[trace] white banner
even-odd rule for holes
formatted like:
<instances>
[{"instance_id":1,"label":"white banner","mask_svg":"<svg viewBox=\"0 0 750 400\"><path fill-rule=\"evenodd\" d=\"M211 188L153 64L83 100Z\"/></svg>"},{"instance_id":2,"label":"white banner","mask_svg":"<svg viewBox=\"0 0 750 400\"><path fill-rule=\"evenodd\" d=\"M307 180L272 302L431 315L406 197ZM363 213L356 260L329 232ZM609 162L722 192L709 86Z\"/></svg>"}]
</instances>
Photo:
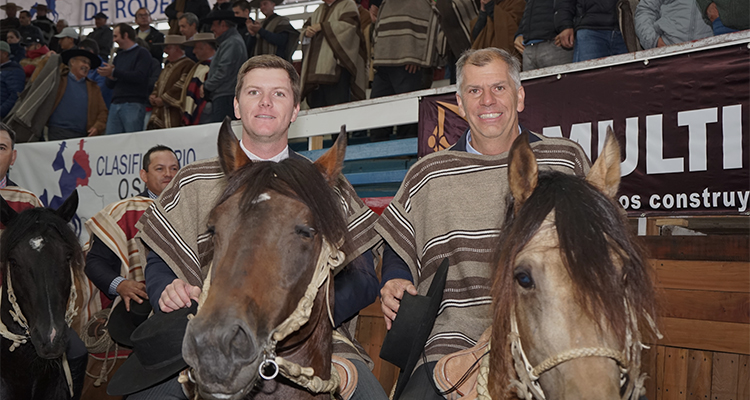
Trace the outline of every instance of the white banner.
<instances>
[{"instance_id":1,"label":"white banner","mask_svg":"<svg viewBox=\"0 0 750 400\"><path fill-rule=\"evenodd\" d=\"M126 134L16 145L17 158L9 173L11 180L36 194L45 206L57 207L77 188L80 200L78 211L73 223L82 243L89 237L82 223L110 203L136 195L146 189L139 175L142 165L141 159L150 147L161 144L171 147L175 152L181 166L217 155L217 139L220 123L213 124ZM240 132L240 123L234 123L235 132Z\"/></svg>"},{"instance_id":2,"label":"white banner","mask_svg":"<svg viewBox=\"0 0 750 400\"><path fill-rule=\"evenodd\" d=\"M55 21L65 19L70 26L83 26L94 25L93 16L99 12L103 12L109 17L108 24L113 24L122 22L134 24L136 11L142 7L148 9L153 20L163 20L167 18L164 12L173 0L46 0L46 4L49 10L47 17ZM31 7L37 4L45 4L45 2L30 0L13 0L16 4L33 13ZM6 4L9 0L0 0L0 4ZM216 0L209 0L209 5L213 4Z\"/></svg>"}]
</instances>

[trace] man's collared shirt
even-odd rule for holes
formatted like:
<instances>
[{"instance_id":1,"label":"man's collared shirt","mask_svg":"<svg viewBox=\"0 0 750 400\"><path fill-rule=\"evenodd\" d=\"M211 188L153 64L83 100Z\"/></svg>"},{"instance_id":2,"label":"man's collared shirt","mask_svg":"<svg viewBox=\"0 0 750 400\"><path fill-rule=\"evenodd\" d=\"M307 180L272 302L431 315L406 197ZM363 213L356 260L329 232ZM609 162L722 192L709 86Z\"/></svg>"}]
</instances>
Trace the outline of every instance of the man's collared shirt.
<instances>
[{"instance_id":1,"label":"man's collared shirt","mask_svg":"<svg viewBox=\"0 0 750 400\"><path fill-rule=\"evenodd\" d=\"M240 141L240 146L250 160L255 161L266 161L279 162L289 157L289 152L288 145L278 154L268 159L264 159L254 154L247 149L242 141Z\"/></svg>"},{"instance_id":2,"label":"man's collared shirt","mask_svg":"<svg viewBox=\"0 0 750 400\"><path fill-rule=\"evenodd\" d=\"M466 152L471 154L482 155L484 155L483 154L476 150L471 144L471 131L470 128L467 132L466 139ZM518 127L519 135L522 133L522 128L521 130L520 124Z\"/></svg>"}]
</instances>

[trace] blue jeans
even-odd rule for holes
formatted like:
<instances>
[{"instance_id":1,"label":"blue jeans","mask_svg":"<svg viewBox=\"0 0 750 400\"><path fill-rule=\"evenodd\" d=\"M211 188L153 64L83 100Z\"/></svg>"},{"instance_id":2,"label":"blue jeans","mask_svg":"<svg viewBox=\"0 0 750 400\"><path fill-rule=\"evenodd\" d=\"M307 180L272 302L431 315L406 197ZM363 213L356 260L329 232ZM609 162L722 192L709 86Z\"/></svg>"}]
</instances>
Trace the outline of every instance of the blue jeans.
<instances>
[{"instance_id":1,"label":"blue jeans","mask_svg":"<svg viewBox=\"0 0 750 400\"><path fill-rule=\"evenodd\" d=\"M144 130L145 104L141 103L112 103L110 107L107 122L106 133L109 134L136 132Z\"/></svg>"},{"instance_id":2,"label":"blue jeans","mask_svg":"<svg viewBox=\"0 0 750 400\"><path fill-rule=\"evenodd\" d=\"M727 27L722 23L721 18L718 18L713 21L712 26L714 36L722 35L723 34L737 32L737 31L738 30Z\"/></svg>"},{"instance_id":3,"label":"blue jeans","mask_svg":"<svg viewBox=\"0 0 750 400\"><path fill-rule=\"evenodd\" d=\"M628 53L628 51L620 31L602 30L580 29L576 33L574 49L573 62L583 61L605 57L615 55Z\"/></svg>"}]
</instances>

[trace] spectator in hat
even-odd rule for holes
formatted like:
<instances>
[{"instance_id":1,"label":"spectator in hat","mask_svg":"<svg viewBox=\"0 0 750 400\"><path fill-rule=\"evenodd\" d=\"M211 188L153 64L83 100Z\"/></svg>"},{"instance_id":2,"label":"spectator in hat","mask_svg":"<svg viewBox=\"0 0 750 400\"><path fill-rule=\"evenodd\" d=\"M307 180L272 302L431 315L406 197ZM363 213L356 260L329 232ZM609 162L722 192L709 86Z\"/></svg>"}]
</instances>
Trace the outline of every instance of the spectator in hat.
<instances>
[{"instance_id":1,"label":"spectator in hat","mask_svg":"<svg viewBox=\"0 0 750 400\"><path fill-rule=\"evenodd\" d=\"M110 106L113 90L106 85L107 78L103 77L98 73L96 68L91 68L87 77L92 81L96 82L99 87L108 110ZM78 48L88 51L100 58L102 65L105 61L101 57L97 43L93 40L87 38L80 42Z\"/></svg>"},{"instance_id":2,"label":"spectator in hat","mask_svg":"<svg viewBox=\"0 0 750 400\"><path fill-rule=\"evenodd\" d=\"M56 52L60 52L59 45L59 39L53 35L49 42L48 46L51 50ZM62 30L66 27L68 27L68 24L66 20L62 19L61 19L57 21L55 34L62 32Z\"/></svg>"},{"instance_id":3,"label":"spectator in hat","mask_svg":"<svg viewBox=\"0 0 750 400\"><path fill-rule=\"evenodd\" d=\"M151 63L152 57L148 50L136 44L135 39L135 30L128 24L120 23L113 29L113 38L120 48L117 55L112 63L105 63L98 69L98 73L107 78L107 86L113 89L112 103L110 107L107 123L107 134L139 131L143 129L143 123L149 96L148 79L152 68Z\"/></svg>"},{"instance_id":4,"label":"spectator in hat","mask_svg":"<svg viewBox=\"0 0 750 400\"><path fill-rule=\"evenodd\" d=\"M238 72L241 66L248 58L245 44L236 28L238 23L244 23L244 18L235 17L231 10L214 9L202 22L211 24L211 30L214 34L218 45L218 49L211 64L207 79L201 89L201 96L211 102L211 114L203 116L201 123L220 122L227 116L236 120L233 103Z\"/></svg>"},{"instance_id":5,"label":"spectator in hat","mask_svg":"<svg viewBox=\"0 0 750 400\"><path fill-rule=\"evenodd\" d=\"M149 24L152 22L150 13L147 8L142 7L137 10L135 14L135 21L138 26L137 31L137 36L149 44L150 50L150 55L161 63L163 60L163 47L155 44L164 42L164 35L154 27Z\"/></svg>"},{"instance_id":6,"label":"spectator in hat","mask_svg":"<svg viewBox=\"0 0 750 400\"><path fill-rule=\"evenodd\" d=\"M94 15L95 28L86 38L95 41L98 47L98 54L104 62L108 62L111 51L113 47L113 34L112 29L107 24L108 18L106 14L100 12Z\"/></svg>"},{"instance_id":7,"label":"spectator in hat","mask_svg":"<svg viewBox=\"0 0 750 400\"><path fill-rule=\"evenodd\" d=\"M179 30L180 35L184 36L188 41L193 39L198 32L199 25L200 21L196 14L186 12L181 15L178 22ZM185 52L186 56L196 62L198 61L197 57L193 54L193 50L191 46L185 46Z\"/></svg>"},{"instance_id":8,"label":"spectator in hat","mask_svg":"<svg viewBox=\"0 0 750 400\"><path fill-rule=\"evenodd\" d=\"M21 40L22 39L20 33L15 29L11 29L7 32L6 41L10 45L11 59L17 62L21 60L26 57L26 50Z\"/></svg>"},{"instance_id":9,"label":"spectator in hat","mask_svg":"<svg viewBox=\"0 0 750 400\"><path fill-rule=\"evenodd\" d=\"M232 10L235 16L244 19L244 23L237 23L237 29L245 42L248 58L252 57L254 54L256 42L256 35L250 32L250 28L254 24L254 20L250 16L250 3L246 0L237 0L232 3Z\"/></svg>"},{"instance_id":10,"label":"spectator in hat","mask_svg":"<svg viewBox=\"0 0 750 400\"><path fill-rule=\"evenodd\" d=\"M55 105L47 123L49 140L60 140L80 137L101 135L105 130L108 112L97 83L87 78L89 71L96 68L101 64L101 60L97 55L82 49L70 49L61 54L63 64L60 67L60 83L56 92Z\"/></svg>"},{"instance_id":11,"label":"spectator in hat","mask_svg":"<svg viewBox=\"0 0 750 400\"><path fill-rule=\"evenodd\" d=\"M185 56L185 52L183 48L185 37L181 35L165 35L165 42L160 44L164 46L164 50L167 55L165 66L160 75L148 100L153 107L151 116L146 129L161 129L181 126L182 114L181 96L187 80L188 73L192 68L195 62Z\"/></svg>"},{"instance_id":12,"label":"spectator in hat","mask_svg":"<svg viewBox=\"0 0 750 400\"><path fill-rule=\"evenodd\" d=\"M197 17L196 24L199 19L207 16L211 10L211 8L207 0L175 0L163 11L169 20L170 29L169 34L177 34L178 32L189 39L192 36L188 36L181 32L180 20L185 14L190 13Z\"/></svg>"},{"instance_id":13,"label":"spectator in hat","mask_svg":"<svg viewBox=\"0 0 750 400\"><path fill-rule=\"evenodd\" d=\"M79 35L75 28L71 27L66 27L58 34L54 36L58 39L58 43L60 51L61 52L74 48L78 44Z\"/></svg>"},{"instance_id":14,"label":"spectator in hat","mask_svg":"<svg viewBox=\"0 0 750 400\"><path fill-rule=\"evenodd\" d=\"M38 36L42 39L42 43L46 45L47 42L44 40L44 36L42 31L37 27L31 24L31 15L29 11L20 11L19 17L19 21L20 25L17 29L21 33L21 37Z\"/></svg>"},{"instance_id":15,"label":"spectator in hat","mask_svg":"<svg viewBox=\"0 0 750 400\"><path fill-rule=\"evenodd\" d=\"M281 4L285 0L253 0L250 4L251 7L258 7L265 17L262 23L254 22L248 28L251 34L256 35L257 40L254 52L254 55L269 54L274 54L291 62L293 53L297 48L300 33L291 25L289 18L275 14L275 6Z\"/></svg>"},{"instance_id":16,"label":"spectator in hat","mask_svg":"<svg viewBox=\"0 0 750 400\"><path fill-rule=\"evenodd\" d=\"M25 37L23 42L26 47L26 57L19 62L24 69L27 78L33 81L35 77L33 75L38 66L40 71L46 61L50 51L48 47L43 42L41 32L37 32L32 35Z\"/></svg>"},{"instance_id":17,"label":"spectator in hat","mask_svg":"<svg viewBox=\"0 0 750 400\"><path fill-rule=\"evenodd\" d=\"M17 29L20 25L20 21L16 16L17 12L23 10L23 8L13 2L9 2L0 6L0 9L5 11L7 17L1 20L0 21L0 37L4 40L6 37L7 31L11 29Z\"/></svg>"},{"instance_id":18,"label":"spectator in hat","mask_svg":"<svg viewBox=\"0 0 750 400\"><path fill-rule=\"evenodd\" d=\"M210 64L216 52L216 41L213 33L197 33L192 40L187 41L183 44L187 48L192 48L194 53L198 60L187 74L186 83L183 88L180 101L182 105L182 124L186 126L199 124L201 117L208 102L201 95L201 89L207 77L210 68Z\"/></svg>"},{"instance_id":19,"label":"spectator in hat","mask_svg":"<svg viewBox=\"0 0 750 400\"><path fill-rule=\"evenodd\" d=\"M31 8L36 10L36 19L32 23L33 25L38 27L42 32L45 39L45 43L49 44L51 38L56 32L55 22L51 20L47 17L48 7L44 4L37 4L31 7Z\"/></svg>"},{"instance_id":20,"label":"spectator in hat","mask_svg":"<svg viewBox=\"0 0 750 400\"><path fill-rule=\"evenodd\" d=\"M215 4L213 5L212 10L212 11L217 10L230 10L231 12L231 0L217 0Z\"/></svg>"},{"instance_id":21,"label":"spectator in hat","mask_svg":"<svg viewBox=\"0 0 750 400\"><path fill-rule=\"evenodd\" d=\"M11 49L8 43L4 41L0 41L0 119L3 119L8 114L15 104L18 99L18 95L24 90L25 82L25 76L24 71L20 64L10 58Z\"/></svg>"}]
</instances>

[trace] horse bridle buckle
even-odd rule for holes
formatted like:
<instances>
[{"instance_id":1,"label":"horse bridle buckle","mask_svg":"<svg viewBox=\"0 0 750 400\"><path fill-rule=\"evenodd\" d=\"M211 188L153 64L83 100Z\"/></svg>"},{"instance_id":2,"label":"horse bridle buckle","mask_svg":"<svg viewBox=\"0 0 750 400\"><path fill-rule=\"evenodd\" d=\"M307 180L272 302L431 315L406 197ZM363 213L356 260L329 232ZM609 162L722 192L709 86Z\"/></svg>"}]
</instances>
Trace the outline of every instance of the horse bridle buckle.
<instances>
[{"instance_id":1,"label":"horse bridle buckle","mask_svg":"<svg viewBox=\"0 0 750 400\"><path fill-rule=\"evenodd\" d=\"M258 368L258 372L261 378L265 380L271 380L275 379L279 372L279 367L275 360L275 356L274 352L264 352L264 360L260 364ZM271 369L274 371L271 373L266 373L266 369Z\"/></svg>"}]
</instances>

